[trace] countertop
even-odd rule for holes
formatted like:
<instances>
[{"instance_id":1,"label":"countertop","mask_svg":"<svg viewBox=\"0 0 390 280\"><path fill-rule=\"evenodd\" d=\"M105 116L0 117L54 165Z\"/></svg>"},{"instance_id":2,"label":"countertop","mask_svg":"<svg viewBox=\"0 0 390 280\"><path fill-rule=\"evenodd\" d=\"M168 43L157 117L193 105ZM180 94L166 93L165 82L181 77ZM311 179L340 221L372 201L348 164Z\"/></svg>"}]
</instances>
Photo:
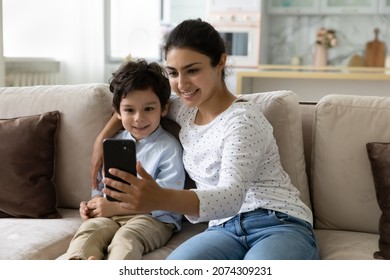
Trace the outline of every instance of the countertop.
<instances>
[{"instance_id":1,"label":"countertop","mask_svg":"<svg viewBox=\"0 0 390 280\"><path fill-rule=\"evenodd\" d=\"M375 94L383 96L389 96L390 80L390 68L368 67L353 67L335 66L317 67L311 66L275 65L259 65L258 67L250 69L236 69L236 79L237 93L242 94L279 89L281 88L295 91L301 96L302 100L317 100L324 95L329 93L342 92L346 94L355 94L364 95Z\"/></svg>"},{"instance_id":2,"label":"countertop","mask_svg":"<svg viewBox=\"0 0 390 280\"><path fill-rule=\"evenodd\" d=\"M337 79L366 80L390 80L390 68L366 67L354 67L332 66L319 67L309 66L278 65L259 65L258 67L250 70L237 71L237 78L240 79L244 77L253 77L288 78L320 79Z\"/></svg>"}]
</instances>

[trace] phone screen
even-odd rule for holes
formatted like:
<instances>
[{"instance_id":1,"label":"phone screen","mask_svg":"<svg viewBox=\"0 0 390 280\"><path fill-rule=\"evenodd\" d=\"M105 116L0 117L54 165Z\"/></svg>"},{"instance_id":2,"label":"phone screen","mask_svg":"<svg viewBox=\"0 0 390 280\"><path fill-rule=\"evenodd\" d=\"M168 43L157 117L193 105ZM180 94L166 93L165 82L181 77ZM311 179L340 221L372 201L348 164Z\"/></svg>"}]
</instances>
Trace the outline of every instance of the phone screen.
<instances>
[{"instance_id":1,"label":"phone screen","mask_svg":"<svg viewBox=\"0 0 390 280\"><path fill-rule=\"evenodd\" d=\"M136 158L135 141L128 139L116 139L108 138L103 141L103 147L104 169L104 176L125 183L129 184L121 179L109 173L108 171L110 168L114 168L122 170L130 173L136 176ZM106 196L107 200L116 201L113 197ZM112 187L106 185L105 187L113 189Z\"/></svg>"}]
</instances>

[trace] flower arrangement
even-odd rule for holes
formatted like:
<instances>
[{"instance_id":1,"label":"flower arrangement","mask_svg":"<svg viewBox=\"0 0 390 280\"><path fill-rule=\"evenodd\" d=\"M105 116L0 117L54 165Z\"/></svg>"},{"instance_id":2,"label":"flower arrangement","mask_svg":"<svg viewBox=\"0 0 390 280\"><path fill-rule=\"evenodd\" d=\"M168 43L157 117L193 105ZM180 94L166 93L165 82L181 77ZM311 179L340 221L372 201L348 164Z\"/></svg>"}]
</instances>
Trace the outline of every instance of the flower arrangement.
<instances>
[{"instance_id":1,"label":"flower arrangement","mask_svg":"<svg viewBox=\"0 0 390 280\"><path fill-rule=\"evenodd\" d=\"M323 46L326 48L332 48L336 46L337 45L337 41L336 34L335 30L329 29L328 29L321 27L317 33L316 38L316 44L319 45Z\"/></svg>"}]
</instances>

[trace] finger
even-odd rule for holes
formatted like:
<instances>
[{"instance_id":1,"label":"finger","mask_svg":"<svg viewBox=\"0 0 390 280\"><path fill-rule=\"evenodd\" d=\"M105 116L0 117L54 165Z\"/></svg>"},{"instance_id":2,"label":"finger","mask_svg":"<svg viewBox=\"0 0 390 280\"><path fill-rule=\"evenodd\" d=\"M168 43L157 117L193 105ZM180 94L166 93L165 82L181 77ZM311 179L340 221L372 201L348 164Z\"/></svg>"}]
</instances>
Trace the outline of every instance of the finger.
<instances>
[{"instance_id":1,"label":"finger","mask_svg":"<svg viewBox=\"0 0 390 280\"><path fill-rule=\"evenodd\" d=\"M126 182L127 182L130 184L136 184L138 180L138 178L132 174L118 169L112 168L111 168L107 171L111 174L115 176L120 178ZM110 186L112 186L111 184Z\"/></svg>"},{"instance_id":2,"label":"finger","mask_svg":"<svg viewBox=\"0 0 390 280\"><path fill-rule=\"evenodd\" d=\"M114 189L109 188L105 188L102 190L104 194L120 201L130 202L132 197L132 190L129 185L108 179L107 180L107 184L113 188Z\"/></svg>"},{"instance_id":3,"label":"finger","mask_svg":"<svg viewBox=\"0 0 390 280\"><path fill-rule=\"evenodd\" d=\"M95 209L91 211L91 212L87 215L91 218L101 217L101 213L100 210Z\"/></svg>"},{"instance_id":4,"label":"finger","mask_svg":"<svg viewBox=\"0 0 390 280\"><path fill-rule=\"evenodd\" d=\"M87 210L88 212L88 210L96 208L94 201L89 201L86 208Z\"/></svg>"},{"instance_id":5,"label":"finger","mask_svg":"<svg viewBox=\"0 0 390 280\"><path fill-rule=\"evenodd\" d=\"M137 172L141 178L146 179L153 179L153 178L150 174L146 172L144 168L143 169L142 165L140 161L137 161L136 168Z\"/></svg>"},{"instance_id":6,"label":"finger","mask_svg":"<svg viewBox=\"0 0 390 280\"><path fill-rule=\"evenodd\" d=\"M86 201L82 201L80 204L80 211L82 211L87 212L88 210L87 202Z\"/></svg>"}]
</instances>

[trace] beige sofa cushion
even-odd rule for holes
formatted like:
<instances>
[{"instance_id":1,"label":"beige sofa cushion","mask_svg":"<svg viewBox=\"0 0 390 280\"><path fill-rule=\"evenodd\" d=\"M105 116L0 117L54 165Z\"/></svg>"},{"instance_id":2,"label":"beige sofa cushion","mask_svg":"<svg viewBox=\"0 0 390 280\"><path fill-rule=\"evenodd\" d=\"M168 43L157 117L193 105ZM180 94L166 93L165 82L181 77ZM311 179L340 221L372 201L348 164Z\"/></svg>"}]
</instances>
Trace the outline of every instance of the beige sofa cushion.
<instances>
[{"instance_id":1,"label":"beige sofa cushion","mask_svg":"<svg viewBox=\"0 0 390 280\"><path fill-rule=\"evenodd\" d=\"M284 168L289 175L293 184L299 189L301 199L307 206L311 207L310 197L307 177L305 163L302 128L301 113L298 95L290 91L285 91L274 91L243 95L244 98L255 103L263 113L273 127L273 132L278 146L282 164Z\"/></svg>"},{"instance_id":2,"label":"beige sofa cushion","mask_svg":"<svg viewBox=\"0 0 390 280\"><path fill-rule=\"evenodd\" d=\"M13 118L21 116L32 115L56 110L60 111L60 121L58 133L58 142L56 154L55 179L56 190L58 198L58 207L78 209L81 200L89 199L91 194L90 165L92 146L97 135L102 129L111 115L111 108L112 96L106 84L84 84L84 85L17 87L0 88L0 119Z\"/></svg>"},{"instance_id":3,"label":"beige sofa cushion","mask_svg":"<svg viewBox=\"0 0 390 280\"><path fill-rule=\"evenodd\" d=\"M0 260L46 260L55 259L65 253L73 236L81 224L81 221L78 209L66 209L62 208L58 210L62 217L61 219L42 219L20 218L2 218L0 221L0 237L2 241L0 244Z\"/></svg>"},{"instance_id":4,"label":"beige sofa cushion","mask_svg":"<svg viewBox=\"0 0 390 280\"><path fill-rule=\"evenodd\" d=\"M315 113L312 158L312 175L311 188L313 209L315 214L315 227L325 229L336 229L378 233L378 223L380 215L380 210L376 200L374 184L369 161L366 150L366 142L388 142L390 138L390 98L340 95L329 95L320 100L317 105Z\"/></svg>"}]
</instances>

